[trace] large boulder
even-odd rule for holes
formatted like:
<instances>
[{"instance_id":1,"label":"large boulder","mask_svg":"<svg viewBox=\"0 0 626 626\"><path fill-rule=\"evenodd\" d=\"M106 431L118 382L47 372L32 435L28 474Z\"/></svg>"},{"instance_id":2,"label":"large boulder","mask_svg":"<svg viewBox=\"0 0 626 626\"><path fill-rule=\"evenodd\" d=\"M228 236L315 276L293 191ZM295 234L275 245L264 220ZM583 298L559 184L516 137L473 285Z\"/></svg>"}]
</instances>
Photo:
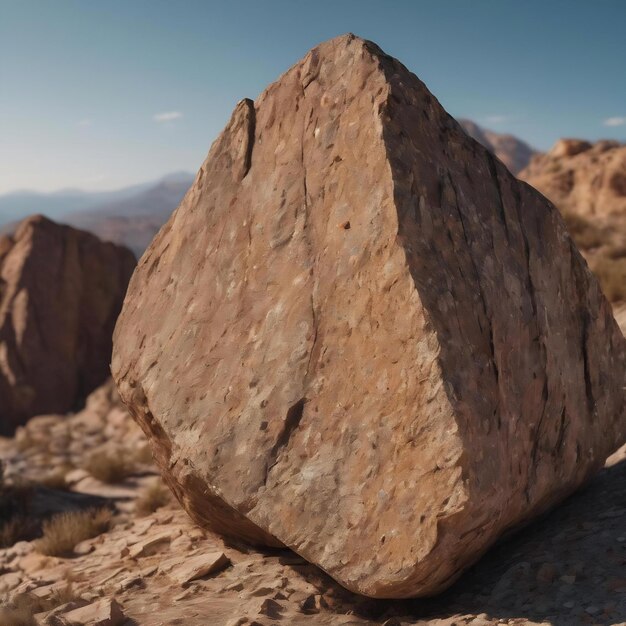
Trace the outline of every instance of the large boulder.
<instances>
[{"instance_id":1,"label":"large boulder","mask_svg":"<svg viewBox=\"0 0 626 626\"><path fill-rule=\"evenodd\" d=\"M87 395L108 377L113 328L122 304L128 281L135 265L135 258L128 249L104 242L85 232L55 223L41 216L34 216L23 221L12 236L0 236L0 434L9 434L32 416L45 413L63 413L80 407Z\"/></svg>"},{"instance_id":2,"label":"large boulder","mask_svg":"<svg viewBox=\"0 0 626 626\"><path fill-rule=\"evenodd\" d=\"M413 74L370 42L348 35L320 44L254 101L241 101L204 162L190 191L142 258L134 275L115 331L112 371L122 397L151 440L163 475L192 517L229 537L270 546L287 545L353 591L377 597L430 595L445 588L504 532L542 512L581 485L625 438L624 404L625 342L597 283L570 238L556 209L531 187L516 180L500 162L466 134Z\"/></svg>"}]
</instances>

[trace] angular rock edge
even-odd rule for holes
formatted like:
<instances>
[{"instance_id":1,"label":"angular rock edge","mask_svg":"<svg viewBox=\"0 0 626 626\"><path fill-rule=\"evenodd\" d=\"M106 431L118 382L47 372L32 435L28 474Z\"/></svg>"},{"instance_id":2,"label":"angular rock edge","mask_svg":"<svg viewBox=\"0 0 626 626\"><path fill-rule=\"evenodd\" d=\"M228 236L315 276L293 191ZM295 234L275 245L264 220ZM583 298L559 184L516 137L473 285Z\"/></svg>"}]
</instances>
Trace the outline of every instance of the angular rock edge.
<instances>
[{"instance_id":1,"label":"angular rock edge","mask_svg":"<svg viewBox=\"0 0 626 626\"><path fill-rule=\"evenodd\" d=\"M446 588L503 533L533 518L580 486L625 439L624 404L625 343L603 295L566 231L556 209L463 132L416 77L373 44L349 34L316 47L253 102L241 101L222 135L216 140L190 191L142 259L132 281L114 336L113 374L125 403L150 438L166 481L192 517L228 537L267 546L287 545L357 593L390 598L431 595Z\"/></svg>"}]
</instances>

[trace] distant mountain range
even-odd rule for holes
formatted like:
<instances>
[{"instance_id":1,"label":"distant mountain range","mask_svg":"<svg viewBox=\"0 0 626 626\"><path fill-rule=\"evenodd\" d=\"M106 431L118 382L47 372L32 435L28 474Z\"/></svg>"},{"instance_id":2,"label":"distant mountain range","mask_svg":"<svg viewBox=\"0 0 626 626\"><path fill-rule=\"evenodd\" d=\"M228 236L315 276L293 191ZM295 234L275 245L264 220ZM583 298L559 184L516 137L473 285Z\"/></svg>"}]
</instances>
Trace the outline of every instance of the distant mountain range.
<instances>
[{"instance_id":1,"label":"distant mountain range","mask_svg":"<svg viewBox=\"0 0 626 626\"><path fill-rule=\"evenodd\" d=\"M516 175L529 164L530 160L537 152L533 148L523 141L513 135L497 133L493 131L483 128L471 120L463 119L458 120L464 131L494 154L503 162L512 173Z\"/></svg>"},{"instance_id":2,"label":"distant mountain range","mask_svg":"<svg viewBox=\"0 0 626 626\"><path fill-rule=\"evenodd\" d=\"M176 172L155 181L108 192L88 192L77 190L67 190L51 193L39 193L27 191L16 192L0 196L0 231L11 231L15 222L35 213L41 213L54 220L66 223L92 232L104 239L127 245L137 256L141 255L156 233L179 203L194 179L194 175L187 172Z\"/></svg>"},{"instance_id":3,"label":"distant mountain range","mask_svg":"<svg viewBox=\"0 0 626 626\"><path fill-rule=\"evenodd\" d=\"M126 245L139 257L150 243L156 233L180 202L193 181L194 175L187 172L177 172L154 181L107 192L89 192L71 189L50 193L40 193L29 191L21 191L0 195L0 232L10 232L16 222L34 213L41 213L54 220L66 223L92 232L103 239ZM537 154L529 145L512 135L500 134L483 128L471 121L462 119L458 121L467 133L495 154L515 175L527 166L532 156Z\"/></svg>"}]
</instances>

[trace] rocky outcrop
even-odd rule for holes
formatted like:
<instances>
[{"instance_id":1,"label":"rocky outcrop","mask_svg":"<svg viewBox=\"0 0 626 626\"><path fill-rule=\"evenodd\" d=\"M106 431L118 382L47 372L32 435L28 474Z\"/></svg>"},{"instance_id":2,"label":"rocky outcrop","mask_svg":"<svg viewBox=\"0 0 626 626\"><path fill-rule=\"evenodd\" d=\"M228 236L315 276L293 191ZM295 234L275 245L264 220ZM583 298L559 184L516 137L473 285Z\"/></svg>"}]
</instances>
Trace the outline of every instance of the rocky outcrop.
<instances>
[{"instance_id":1,"label":"rocky outcrop","mask_svg":"<svg viewBox=\"0 0 626 626\"><path fill-rule=\"evenodd\" d=\"M626 436L624 417L625 342L595 279L570 239L557 210L532 188L516 180L488 151L466 135L416 77L373 44L350 35L319 45L254 101L242 100L210 151L190 191L139 262L115 330L112 369L121 396L151 440L163 475L192 517L228 537L271 546L287 545L353 591L376 597L402 597L434 594L447 586L507 530L546 510L582 484Z\"/></svg>"},{"instance_id":2,"label":"rocky outcrop","mask_svg":"<svg viewBox=\"0 0 626 626\"><path fill-rule=\"evenodd\" d=\"M592 144L586 141L574 139L562 139L557 142L549 152L534 156L527 168L520 172L519 177L534 186L556 204L563 213L568 214L574 213L586 217L605 217L613 215L626 215L626 145L613 141L604 140Z\"/></svg>"},{"instance_id":3,"label":"rocky outcrop","mask_svg":"<svg viewBox=\"0 0 626 626\"><path fill-rule=\"evenodd\" d=\"M613 141L600 141L593 144L584 140L562 139L546 154L535 156L527 168L518 175L549 198L563 214L574 239L599 279L604 292L611 301L616 303L626 301L626 145Z\"/></svg>"},{"instance_id":4,"label":"rocky outcrop","mask_svg":"<svg viewBox=\"0 0 626 626\"><path fill-rule=\"evenodd\" d=\"M469 135L485 147L502 161L512 173L516 174L528 165L530 161L537 152L526 143L513 135L499 133L483 128L471 120L464 119L460 119L459 123L468 135Z\"/></svg>"},{"instance_id":5,"label":"rocky outcrop","mask_svg":"<svg viewBox=\"0 0 626 626\"><path fill-rule=\"evenodd\" d=\"M107 378L111 351L111 336L135 262L131 251L114 245L102 242L92 235L66 226L59 225L41 216L34 216L22 222L12 237L0 237L0 433L7 434L32 416L47 413L62 413L80 407L89 393Z\"/></svg>"}]
</instances>

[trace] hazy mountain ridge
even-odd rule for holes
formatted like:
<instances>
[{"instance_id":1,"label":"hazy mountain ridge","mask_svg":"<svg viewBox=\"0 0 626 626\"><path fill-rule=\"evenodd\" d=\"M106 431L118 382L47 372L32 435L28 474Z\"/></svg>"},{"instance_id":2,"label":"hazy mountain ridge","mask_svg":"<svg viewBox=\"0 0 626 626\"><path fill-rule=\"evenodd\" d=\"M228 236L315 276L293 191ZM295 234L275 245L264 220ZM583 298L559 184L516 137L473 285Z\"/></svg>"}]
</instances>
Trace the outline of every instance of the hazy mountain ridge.
<instances>
[{"instance_id":1,"label":"hazy mountain ridge","mask_svg":"<svg viewBox=\"0 0 626 626\"><path fill-rule=\"evenodd\" d=\"M178 172L166 176L157 181L135 185L116 191L91 193L78 190L61 191L48 194L23 191L0 196L0 233L13 231L16 222L34 213L40 213L52 219L92 232L103 239L128 246L137 256L141 255L158 230L178 204L193 181L194 175L186 172Z\"/></svg>"},{"instance_id":2,"label":"hazy mountain ridge","mask_svg":"<svg viewBox=\"0 0 626 626\"><path fill-rule=\"evenodd\" d=\"M467 134L480 143L498 157L507 167L513 174L517 174L528 165L532 157L539 153L528 144L514 135L498 133L484 128L472 121L467 119L459 119L458 121Z\"/></svg>"}]
</instances>

